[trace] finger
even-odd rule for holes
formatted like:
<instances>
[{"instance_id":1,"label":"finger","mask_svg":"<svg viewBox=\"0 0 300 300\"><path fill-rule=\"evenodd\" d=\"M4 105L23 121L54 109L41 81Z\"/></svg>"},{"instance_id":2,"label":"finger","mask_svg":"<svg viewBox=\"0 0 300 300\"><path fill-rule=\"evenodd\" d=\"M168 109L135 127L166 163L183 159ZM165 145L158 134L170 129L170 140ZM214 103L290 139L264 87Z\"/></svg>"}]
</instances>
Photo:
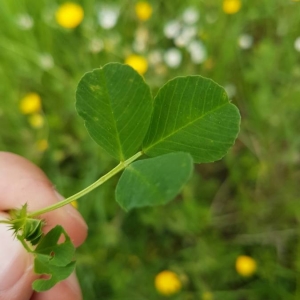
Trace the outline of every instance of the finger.
<instances>
[{"instance_id":1,"label":"finger","mask_svg":"<svg viewBox=\"0 0 300 300\"><path fill-rule=\"evenodd\" d=\"M23 158L17 155L5 152L0 152L0 210L4 211L14 208L19 208L26 203L28 204L28 210L31 211L37 210L53 204L62 199L53 188L53 186L44 173L35 165ZM48 230L57 224L62 225L76 246L80 245L86 237L87 233L87 226L83 219L77 210L70 205L67 205L61 208L43 215L40 217L45 218Z\"/></svg>"},{"instance_id":2,"label":"finger","mask_svg":"<svg viewBox=\"0 0 300 300\"><path fill-rule=\"evenodd\" d=\"M0 152L0 210L5 211L14 208L19 208L27 202L29 211L37 210L61 200L51 184L43 172L33 164L21 157L10 153ZM0 263L1 267L0 278L0 299L21 300L26 300L30 299L32 293L31 284L36 277L32 271L33 265L33 257L27 253L19 241L13 239L12 232L7 230L6 224L0 224L0 238L1 242L0 253ZM67 206L45 214L42 217L46 220L48 227L52 227L58 223L63 226L76 246L80 245L86 237L87 229L85 222L80 215L71 205Z\"/></svg>"},{"instance_id":3,"label":"finger","mask_svg":"<svg viewBox=\"0 0 300 300\"><path fill-rule=\"evenodd\" d=\"M51 290L44 292L38 293L34 293L34 294L30 300L54 300L52 299L59 300L81 300L82 296L78 281L75 274L73 273L69 278L55 285Z\"/></svg>"},{"instance_id":4,"label":"finger","mask_svg":"<svg viewBox=\"0 0 300 300\"><path fill-rule=\"evenodd\" d=\"M0 299L21 300L29 300L32 294L31 283L36 277L32 271L32 264L33 256L26 252L26 251L19 241L12 238L12 233L5 224L0 224L0 238L1 242L0 255ZM1 212L0 219L2 220L8 217Z\"/></svg>"}]
</instances>

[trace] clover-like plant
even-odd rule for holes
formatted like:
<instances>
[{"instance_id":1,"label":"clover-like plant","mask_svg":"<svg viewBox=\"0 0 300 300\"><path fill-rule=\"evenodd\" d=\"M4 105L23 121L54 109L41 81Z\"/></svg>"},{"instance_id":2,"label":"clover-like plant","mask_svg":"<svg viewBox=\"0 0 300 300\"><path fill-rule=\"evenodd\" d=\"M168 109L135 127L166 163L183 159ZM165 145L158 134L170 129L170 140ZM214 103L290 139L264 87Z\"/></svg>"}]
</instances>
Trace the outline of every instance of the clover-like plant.
<instances>
[{"instance_id":1,"label":"clover-like plant","mask_svg":"<svg viewBox=\"0 0 300 300\"><path fill-rule=\"evenodd\" d=\"M26 249L35 256L34 269L36 273L46 275L32 284L35 291L44 291L49 289L72 273L75 267L74 255L75 249L68 235L61 226L55 226L48 234L43 234L44 221L39 218L41 214L57 209L83 196L102 184L118 173L124 170L117 185L115 193L116 200L125 211L139 207L159 205L167 203L178 194L191 175L194 163L204 163L213 162L222 158L234 143L239 131L240 121L239 109L230 102L224 89L212 80L199 76L177 77L166 83L153 98L149 87L138 73L129 66L117 63L109 63L103 67L86 73L79 82L76 94L76 108L93 140L120 163L117 166L88 187L68 198L53 205L34 212L28 212L26 203L21 209L10 211L10 219L0 222L8 224ZM60 236L64 237L63 242L59 242Z\"/></svg>"}]
</instances>

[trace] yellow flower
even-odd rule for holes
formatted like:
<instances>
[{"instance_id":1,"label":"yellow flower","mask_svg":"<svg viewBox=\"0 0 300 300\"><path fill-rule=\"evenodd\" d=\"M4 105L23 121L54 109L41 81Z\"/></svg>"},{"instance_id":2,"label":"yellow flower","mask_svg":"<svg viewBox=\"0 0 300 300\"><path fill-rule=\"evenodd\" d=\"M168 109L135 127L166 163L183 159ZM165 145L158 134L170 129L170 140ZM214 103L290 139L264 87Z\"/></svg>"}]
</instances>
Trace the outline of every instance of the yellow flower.
<instances>
[{"instance_id":1,"label":"yellow flower","mask_svg":"<svg viewBox=\"0 0 300 300\"><path fill-rule=\"evenodd\" d=\"M30 93L25 96L25 97L21 99L19 107L21 112L24 114L30 114L39 112L41 108L41 100L40 96L36 93Z\"/></svg>"},{"instance_id":2,"label":"yellow flower","mask_svg":"<svg viewBox=\"0 0 300 300\"><path fill-rule=\"evenodd\" d=\"M151 5L148 2L144 1L139 1L135 6L135 11L137 16L139 20L144 21L148 20L151 17L152 13L153 10Z\"/></svg>"},{"instance_id":3,"label":"yellow flower","mask_svg":"<svg viewBox=\"0 0 300 300\"><path fill-rule=\"evenodd\" d=\"M165 270L156 275L155 280L155 286L158 292L166 296L171 295L176 293L181 289L182 285L180 280L177 274L171 271Z\"/></svg>"},{"instance_id":4,"label":"yellow flower","mask_svg":"<svg viewBox=\"0 0 300 300\"><path fill-rule=\"evenodd\" d=\"M234 14L238 12L241 8L241 4L242 5L240 0L223 0L223 11L227 14Z\"/></svg>"},{"instance_id":5,"label":"yellow flower","mask_svg":"<svg viewBox=\"0 0 300 300\"><path fill-rule=\"evenodd\" d=\"M62 4L57 10L55 14L56 20L59 25L65 28L74 28L78 26L82 21L84 17L84 13L83 8L79 5L75 3L69 2L65 2L67 3Z\"/></svg>"},{"instance_id":6,"label":"yellow flower","mask_svg":"<svg viewBox=\"0 0 300 300\"><path fill-rule=\"evenodd\" d=\"M41 128L44 124L44 119L42 115L38 113L36 113L31 115L30 115L28 119L28 120L30 124L33 128Z\"/></svg>"},{"instance_id":7,"label":"yellow flower","mask_svg":"<svg viewBox=\"0 0 300 300\"><path fill-rule=\"evenodd\" d=\"M44 152L48 147L48 141L45 139L40 139L42 140L38 140L36 144L37 150L41 152Z\"/></svg>"},{"instance_id":8,"label":"yellow flower","mask_svg":"<svg viewBox=\"0 0 300 300\"><path fill-rule=\"evenodd\" d=\"M257 269L257 265L255 260L254 259L250 257L245 255L242 255L237 258L235 266L236 268L237 273L241 275L242 276L247 277L251 276L255 273Z\"/></svg>"},{"instance_id":9,"label":"yellow flower","mask_svg":"<svg viewBox=\"0 0 300 300\"><path fill-rule=\"evenodd\" d=\"M131 54L133 55L128 56L125 61L125 64L127 64L137 71L139 73L142 75L145 74L148 68L148 63L146 59L144 57L137 55Z\"/></svg>"}]
</instances>

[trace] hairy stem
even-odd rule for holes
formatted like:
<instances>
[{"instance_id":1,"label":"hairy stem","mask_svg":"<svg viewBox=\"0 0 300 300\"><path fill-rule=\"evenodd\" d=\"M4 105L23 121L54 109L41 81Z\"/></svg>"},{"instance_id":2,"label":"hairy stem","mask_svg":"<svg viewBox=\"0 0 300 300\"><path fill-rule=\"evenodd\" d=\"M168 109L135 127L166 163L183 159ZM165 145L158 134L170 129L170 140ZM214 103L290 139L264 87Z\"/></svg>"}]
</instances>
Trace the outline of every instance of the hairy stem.
<instances>
[{"instance_id":1,"label":"hairy stem","mask_svg":"<svg viewBox=\"0 0 300 300\"><path fill-rule=\"evenodd\" d=\"M97 187L101 185L115 175L124 169L130 164L138 158L143 155L143 151L140 151L125 161L120 163L114 168L106 174L101 177L95 182L86 188L79 192L63 200L52 205L28 214L28 218L36 217L37 216L42 214L59 208L73 201L78 199L83 196L87 194Z\"/></svg>"}]
</instances>

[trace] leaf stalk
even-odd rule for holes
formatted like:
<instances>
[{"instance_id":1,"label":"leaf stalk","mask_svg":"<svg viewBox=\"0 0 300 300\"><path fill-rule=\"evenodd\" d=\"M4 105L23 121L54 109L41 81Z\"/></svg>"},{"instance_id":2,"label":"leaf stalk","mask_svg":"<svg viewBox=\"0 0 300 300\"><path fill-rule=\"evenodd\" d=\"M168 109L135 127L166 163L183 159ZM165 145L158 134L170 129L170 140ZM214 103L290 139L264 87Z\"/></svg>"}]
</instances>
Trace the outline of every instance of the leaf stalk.
<instances>
[{"instance_id":1,"label":"leaf stalk","mask_svg":"<svg viewBox=\"0 0 300 300\"><path fill-rule=\"evenodd\" d=\"M61 201L49 206L39 210L33 212L28 214L28 218L32 218L51 211L57 209L70 203L73 201L78 199L87 194L96 188L104 183L112 177L124 169L130 164L137 159L143 155L143 151L140 151L128 159L122 162L122 161L114 168L110 171L101 177L96 181L92 184L81 191Z\"/></svg>"}]
</instances>

